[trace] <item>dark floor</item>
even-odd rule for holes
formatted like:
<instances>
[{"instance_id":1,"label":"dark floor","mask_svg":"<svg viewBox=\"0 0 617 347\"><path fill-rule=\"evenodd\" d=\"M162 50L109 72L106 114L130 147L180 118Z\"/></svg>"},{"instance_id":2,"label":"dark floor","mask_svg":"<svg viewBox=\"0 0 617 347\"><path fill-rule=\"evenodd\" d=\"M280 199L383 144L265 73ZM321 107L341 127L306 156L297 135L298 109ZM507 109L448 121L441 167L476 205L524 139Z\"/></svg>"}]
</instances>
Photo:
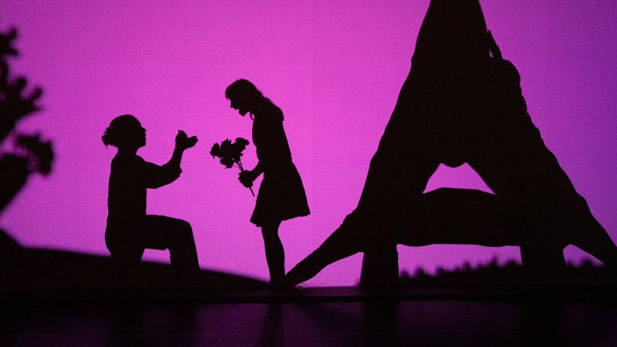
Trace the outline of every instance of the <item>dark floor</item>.
<instances>
[{"instance_id":1,"label":"dark floor","mask_svg":"<svg viewBox=\"0 0 617 347\"><path fill-rule=\"evenodd\" d=\"M0 346L296 346L580 346L617 346L617 302L610 297L574 297L554 299L546 296L524 297L489 297L485 299L457 297L450 299L419 295L359 295L355 288L344 289L310 289L298 294L279 295L260 291L242 297L171 299L134 300L128 297L101 300L56 298L3 301L0 325Z\"/></svg>"}]
</instances>

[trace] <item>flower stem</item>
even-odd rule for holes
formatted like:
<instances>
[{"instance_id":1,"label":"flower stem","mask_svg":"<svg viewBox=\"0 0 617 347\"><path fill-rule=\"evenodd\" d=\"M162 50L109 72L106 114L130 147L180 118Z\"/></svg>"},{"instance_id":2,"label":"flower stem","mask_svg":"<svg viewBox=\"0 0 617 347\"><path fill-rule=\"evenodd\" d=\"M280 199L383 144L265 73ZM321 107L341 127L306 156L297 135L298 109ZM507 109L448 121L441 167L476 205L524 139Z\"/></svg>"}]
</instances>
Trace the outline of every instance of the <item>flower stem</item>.
<instances>
[{"instance_id":1,"label":"flower stem","mask_svg":"<svg viewBox=\"0 0 617 347\"><path fill-rule=\"evenodd\" d=\"M241 159L239 159L237 163L239 168L240 168L241 172L247 171L243 169L243 166L241 162ZM252 187L248 187L253 197L255 197L255 195L252 189Z\"/></svg>"}]
</instances>

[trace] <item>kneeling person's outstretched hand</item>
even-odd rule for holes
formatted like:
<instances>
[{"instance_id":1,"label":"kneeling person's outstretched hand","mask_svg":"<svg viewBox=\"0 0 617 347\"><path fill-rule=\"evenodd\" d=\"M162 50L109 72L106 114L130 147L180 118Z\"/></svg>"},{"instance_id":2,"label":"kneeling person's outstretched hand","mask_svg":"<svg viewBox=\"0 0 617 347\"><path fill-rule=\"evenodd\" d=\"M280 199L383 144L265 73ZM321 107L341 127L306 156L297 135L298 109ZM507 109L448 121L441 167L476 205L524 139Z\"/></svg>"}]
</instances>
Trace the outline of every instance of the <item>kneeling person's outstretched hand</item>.
<instances>
[{"instance_id":1,"label":"kneeling person's outstretched hand","mask_svg":"<svg viewBox=\"0 0 617 347\"><path fill-rule=\"evenodd\" d=\"M182 130L178 130L178 133L175 140L177 146L182 149L187 149L193 147L198 141L198 140L196 136L188 137L186 133Z\"/></svg>"}]
</instances>

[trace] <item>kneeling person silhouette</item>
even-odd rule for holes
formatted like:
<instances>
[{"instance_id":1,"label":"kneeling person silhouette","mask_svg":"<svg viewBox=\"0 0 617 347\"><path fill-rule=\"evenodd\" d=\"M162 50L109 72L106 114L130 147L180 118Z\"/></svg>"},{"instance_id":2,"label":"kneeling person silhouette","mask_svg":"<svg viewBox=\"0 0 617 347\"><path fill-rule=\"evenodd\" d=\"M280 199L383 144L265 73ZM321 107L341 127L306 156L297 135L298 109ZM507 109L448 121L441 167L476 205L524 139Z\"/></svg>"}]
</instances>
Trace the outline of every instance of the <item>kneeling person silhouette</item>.
<instances>
[{"instance_id":1,"label":"kneeling person silhouette","mask_svg":"<svg viewBox=\"0 0 617 347\"><path fill-rule=\"evenodd\" d=\"M117 147L118 151L111 164L108 195L108 214L105 240L112 257L118 264L126 268L133 267L140 262L145 249L169 249L172 268L184 271L195 271L199 269L198 260L191 225L183 220L162 216L146 214L146 189L158 188L174 181L180 176L181 170L180 165L184 151L194 146L197 141L196 137L188 137L184 131L178 131L175 141L175 149L169 162L161 166L146 161L136 154L138 149L146 145L146 131L135 117L127 114L116 117L106 130L102 138L104 144Z\"/></svg>"}]
</instances>

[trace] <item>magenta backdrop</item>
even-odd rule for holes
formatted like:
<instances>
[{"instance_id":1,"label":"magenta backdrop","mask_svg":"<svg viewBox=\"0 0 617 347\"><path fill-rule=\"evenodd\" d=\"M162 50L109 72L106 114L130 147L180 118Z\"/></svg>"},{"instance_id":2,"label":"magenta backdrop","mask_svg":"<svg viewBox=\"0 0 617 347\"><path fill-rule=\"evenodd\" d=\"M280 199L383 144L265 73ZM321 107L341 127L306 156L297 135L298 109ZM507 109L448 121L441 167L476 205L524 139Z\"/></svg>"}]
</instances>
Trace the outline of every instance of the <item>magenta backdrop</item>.
<instances>
[{"instance_id":1,"label":"magenta backdrop","mask_svg":"<svg viewBox=\"0 0 617 347\"><path fill-rule=\"evenodd\" d=\"M0 0L2 29L15 25L21 31L17 45L23 55L13 62L16 70L45 88L44 112L19 125L21 131L39 130L54 141L58 159L51 178L35 177L0 219L2 226L23 245L107 254L104 241L108 174L115 149L103 146L100 137L112 118L123 113L134 113L148 130L148 145L139 152L147 160L163 164L170 156L177 128L199 136L198 146L185 155L182 177L172 185L149 192L148 213L184 218L193 225L201 267L262 278L268 278L260 231L248 222L255 200L236 180L236 169L227 171L207 154L211 145L227 137L250 137L251 122L234 114L223 94L226 85L241 76L252 81L284 111L286 117L285 126L294 158L304 182L313 215L283 223L281 229L288 269L317 247L356 205L363 186L369 164L407 74L416 37L429 1L325 1L154 1ZM482 2L487 22L506 56L518 66L530 112L544 139L600 221L617 240L617 157L616 153L617 115L617 2L596 0L502 0ZM517 248L488 248L476 246L432 246L420 248L399 247L401 269L453 267L469 260L472 264L488 262L495 254L502 261L519 258ZM330 266L308 284L315 285L353 285L359 280L360 254ZM482 181L468 166L457 169L440 168L429 184L428 190L444 186L486 189ZM579 262L584 254L570 246L566 253L568 260ZM145 258L167 261L167 253L148 250ZM245 156L245 164L252 167L256 161L253 146Z\"/></svg>"}]
</instances>

